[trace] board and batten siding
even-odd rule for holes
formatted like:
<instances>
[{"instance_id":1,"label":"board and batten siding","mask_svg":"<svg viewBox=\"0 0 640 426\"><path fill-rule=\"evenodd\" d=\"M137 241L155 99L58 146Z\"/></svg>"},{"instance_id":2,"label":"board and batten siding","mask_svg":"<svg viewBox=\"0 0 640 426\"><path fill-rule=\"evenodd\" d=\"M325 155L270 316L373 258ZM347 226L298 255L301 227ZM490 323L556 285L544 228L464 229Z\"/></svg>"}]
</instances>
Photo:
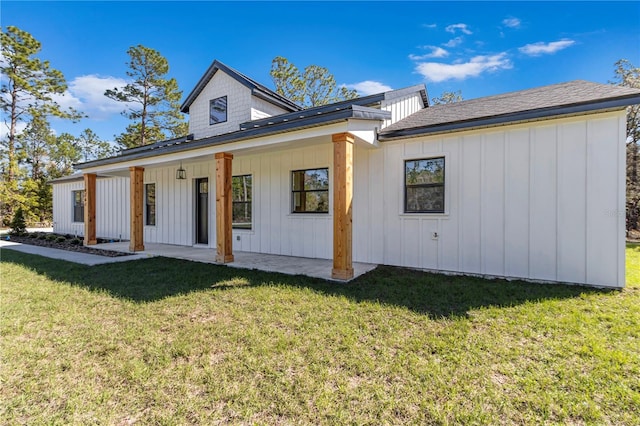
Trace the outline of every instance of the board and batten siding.
<instances>
[{"instance_id":1,"label":"board and batten siding","mask_svg":"<svg viewBox=\"0 0 640 426\"><path fill-rule=\"evenodd\" d=\"M253 189L252 212L253 222L251 230L233 229L233 250L319 258L332 258L332 214L291 214L291 170L332 167L332 144L323 145L251 155L236 155L233 160L233 175L251 174ZM175 180L176 166L147 168L144 173L144 183L156 183L156 226L144 226L144 242L183 245L189 246L195 244L195 180L201 178L209 178L209 215L209 247L216 248L215 215L215 162L212 157L211 161L202 161L195 163L183 163L187 176L187 180Z\"/></svg>"},{"instance_id":2,"label":"board and batten siding","mask_svg":"<svg viewBox=\"0 0 640 426\"><path fill-rule=\"evenodd\" d=\"M624 184L625 168L624 143L626 122L624 112L612 112L471 131L385 142L381 151L357 148L354 184L354 260L452 272L609 286L624 286ZM445 214L404 214L404 160L442 156L446 157Z\"/></svg>"},{"instance_id":3,"label":"board and batten siding","mask_svg":"<svg viewBox=\"0 0 640 426\"><path fill-rule=\"evenodd\" d=\"M104 178L100 177L96 181L96 233L98 237L112 239L129 239L130 214L129 207L129 178L115 177ZM53 210L54 232L82 236L84 235L84 222L73 222L73 191L84 190L84 183L81 179L77 181L53 183Z\"/></svg>"},{"instance_id":4,"label":"board and batten siding","mask_svg":"<svg viewBox=\"0 0 640 426\"><path fill-rule=\"evenodd\" d=\"M233 176L251 174L253 187L253 230L233 230L233 250L315 258L331 259L332 255L333 216L331 211L333 189L333 146L329 139L326 144L246 156L235 156L233 160ZM329 168L329 213L291 213L292 200L291 189L291 172L295 170Z\"/></svg>"},{"instance_id":5,"label":"board and batten siding","mask_svg":"<svg viewBox=\"0 0 640 426\"><path fill-rule=\"evenodd\" d=\"M178 181L175 177L177 166L147 168L144 172L144 184L154 183L156 188L156 226L144 225L144 242L192 246L195 242L195 180L202 178L208 178L209 182L208 206L209 216L209 247L215 247L215 164L212 156L211 161L203 161L195 163L184 163L183 166L186 171L187 179Z\"/></svg>"},{"instance_id":6,"label":"board and batten siding","mask_svg":"<svg viewBox=\"0 0 640 426\"><path fill-rule=\"evenodd\" d=\"M415 91L415 93L400 97L382 101L380 110L391 112L391 117L382 123L381 128L384 128L420 110L424 107L422 99L419 93Z\"/></svg>"}]
</instances>

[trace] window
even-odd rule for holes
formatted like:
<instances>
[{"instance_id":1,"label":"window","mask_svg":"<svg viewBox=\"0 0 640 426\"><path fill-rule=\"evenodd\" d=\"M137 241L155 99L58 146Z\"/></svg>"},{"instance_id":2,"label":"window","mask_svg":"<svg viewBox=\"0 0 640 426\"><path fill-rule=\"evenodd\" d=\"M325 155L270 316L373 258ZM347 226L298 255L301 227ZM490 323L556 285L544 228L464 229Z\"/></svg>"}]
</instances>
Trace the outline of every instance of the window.
<instances>
[{"instance_id":1,"label":"window","mask_svg":"<svg viewBox=\"0 0 640 426\"><path fill-rule=\"evenodd\" d=\"M239 229L252 229L252 176L250 175L232 176L232 228Z\"/></svg>"},{"instance_id":2,"label":"window","mask_svg":"<svg viewBox=\"0 0 640 426\"><path fill-rule=\"evenodd\" d=\"M329 185L328 168L321 169L299 170L292 172L292 213L328 213L329 209Z\"/></svg>"},{"instance_id":3,"label":"window","mask_svg":"<svg viewBox=\"0 0 640 426\"><path fill-rule=\"evenodd\" d=\"M210 100L210 125L221 123L227 121L227 96L223 96L212 100Z\"/></svg>"},{"instance_id":4,"label":"window","mask_svg":"<svg viewBox=\"0 0 640 426\"><path fill-rule=\"evenodd\" d=\"M78 190L76 191L72 191L73 201L73 222L84 222L84 198L85 190Z\"/></svg>"},{"instance_id":5,"label":"window","mask_svg":"<svg viewBox=\"0 0 640 426\"><path fill-rule=\"evenodd\" d=\"M435 158L405 161L405 213L444 213L445 187L445 157Z\"/></svg>"},{"instance_id":6,"label":"window","mask_svg":"<svg viewBox=\"0 0 640 426\"><path fill-rule=\"evenodd\" d=\"M156 187L155 183L145 184L145 225L154 226L156 225Z\"/></svg>"}]
</instances>

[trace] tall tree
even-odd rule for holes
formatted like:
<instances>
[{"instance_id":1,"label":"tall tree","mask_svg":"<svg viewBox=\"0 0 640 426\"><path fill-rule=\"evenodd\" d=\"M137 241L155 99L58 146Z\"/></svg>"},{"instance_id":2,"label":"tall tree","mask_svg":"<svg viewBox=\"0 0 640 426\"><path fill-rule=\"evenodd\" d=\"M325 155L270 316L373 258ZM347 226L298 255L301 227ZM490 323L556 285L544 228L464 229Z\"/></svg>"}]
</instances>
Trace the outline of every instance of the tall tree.
<instances>
[{"instance_id":1,"label":"tall tree","mask_svg":"<svg viewBox=\"0 0 640 426\"><path fill-rule=\"evenodd\" d=\"M49 61L38 58L42 45L31 34L14 26L7 26L0 35L0 72L3 78L0 90L0 103L8 130L6 139L1 140L2 156L2 179L0 183L0 193L2 197L0 211L4 222L11 219L15 207L23 203L25 199L23 192L18 186L17 178L20 174L18 153L19 149L17 140L19 123L26 123L36 116L46 117L51 116L76 120L82 118L81 114L71 108L65 110L53 100L53 95L63 95L67 87L65 79L61 72L51 67Z\"/></svg>"},{"instance_id":2,"label":"tall tree","mask_svg":"<svg viewBox=\"0 0 640 426\"><path fill-rule=\"evenodd\" d=\"M121 136L115 138L123 147L128 148L149 144L166 138L166 131L173 137L177 133L184 133L184 118L179 109L179 102L182 94L175 79L165 77L169 70L168 61L158 51L141 45L130 47L127 52L130 57L130 61L126 63L129 68L125 74L133 81L122 88L116 88L105 91L105 96L127 104L123 114L133 122Z\"/></svg>"},{"instance_id":3,"label":"tall tree","mask_svg":"<svg viewBox=\"0 0 640 426\"><path fill-rule=\"evenodd\" d=\"M41 43L34 38L31 34L14 26L8 26L1 34L1 44L0 71L4 77L1 88L0 104L5 115L8 119L8 137L5 146L8 161L6 175L7 182L12 182L17 174L18 164L16 154L16 138L18 131L17 126L19 122L27 122L35 114L44 116L51 115L63 118L78 119L82 117L78 112L72 109L64 110L53 100L52 95L62 95L67 88L65 78L61 72L51 67L49 61L44 61L36 56L41 51Z\"/></svg>"},{"instance_id":4,"label":"tall tree","mask_svg":"<svg viewBox=\"0 0 640 426\"><path fill-rule=\"evenodd\" d=\"M50 178L57 178L68 175L73 173L73 164L82 161L82 154L78 146L76 137L68 133L62 133L55 138L55 142L51 147L49 155L48 174Z\"/></svg>"},{"instance_id":5,"label":"tall tree","mask_svg":"<svg viewBox=\"0 0 640 426\"><path fill-rule=\"evenodd\" d=\"M443 92L439 97L435 97L431 99L433 105L440 105L453 103L462 101L463 99L462 94L460 90L453 92L447 91Z\"/></svg>"},{"instance_id":6,"label":"tall tree","mask_svg":"<svg viewBox=\"0 0 640 426\"><path fill-rule=\"evenodd\" d=\"M88 161L107 157L114 154L114 149L107 141L103 141L90 129L85 129L76 140L77 147L80 152L83 161Z\"/></svg>"},{"instance_id":7,"label":"tall tree","mask_svg":"<svg viewBox=\"0 0 640 426\"><path fill-rule=\"evenodd\" d=\"M636 230L640 230L640 105L632 105L627 108L627 139L626 152L627 156L626 177L627 186L626 203L626 211L627 231ZM625 59L621 59L614 64L615 68L614 73L614 84L622 86L640 89L640 68L636 67L629 61Z\"/></svg>"},{"instance_id":8,"label":"tall tree","mask_svg":"<svg viewBox=\"0 0 640 426\"><path fill-rule=\"evenodd\" d=\"M44 179L46 175L46 166L48 159L50 148L55 144L55 137L46 118L41 115L35 114L22 133L16 137L19 144L19 155L20 161L26 163L29 170L27 175L30 179L38 181Z\"/></svg>"},{"instance_id":9,"label":"tall tree","mask_svg":"<svg viewBox=\"0 0 640 426\"><path fill-rule=\"evenodd\" d=\"M277 56L272 61L270 74L274 83L277 93L282 95L303 107L311 107L324 105L338 101L357 98L357 91L348 89L344 86L338 87L335 78L327 68L316 65L309 65L302 72L293 64L283 57Z\"/></svg>"}]
</instances>

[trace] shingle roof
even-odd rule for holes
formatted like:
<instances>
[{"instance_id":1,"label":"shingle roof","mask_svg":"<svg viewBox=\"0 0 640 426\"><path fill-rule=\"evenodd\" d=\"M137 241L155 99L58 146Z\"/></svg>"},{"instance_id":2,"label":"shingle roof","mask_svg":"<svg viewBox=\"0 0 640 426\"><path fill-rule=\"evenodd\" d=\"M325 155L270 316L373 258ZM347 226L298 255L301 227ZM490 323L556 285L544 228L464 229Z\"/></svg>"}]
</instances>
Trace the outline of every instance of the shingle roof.
<instances>
[{"instance_id":1,"label":"shingle roof","mask_svg":"<svg viewBox=\"0 0 640 426\"><path fill-rule=\"evenodd\" d=\"M240 83L252 90L252 94L289 111L297 111L302 109L301 107L285 97L280 95L261 84L217 60L214 60L213 62L191 92L187 97L181 107L181 112L188 114L190 106L218 70L221 70Z\"/></svg>"},{"instance_id":2,"label":"shingle roof","mask_svg":"<svg viewBox=\"0 0 640 426\"><path fill-rule=\"evenodd\" d=\"M431 106L423 109L387 127L380 132L380 140L385 139L446 131L540 118L607 108L620 108L640 102L640 90L579 80L568 82L448 104Z\"/></svg>"}]
</instances>

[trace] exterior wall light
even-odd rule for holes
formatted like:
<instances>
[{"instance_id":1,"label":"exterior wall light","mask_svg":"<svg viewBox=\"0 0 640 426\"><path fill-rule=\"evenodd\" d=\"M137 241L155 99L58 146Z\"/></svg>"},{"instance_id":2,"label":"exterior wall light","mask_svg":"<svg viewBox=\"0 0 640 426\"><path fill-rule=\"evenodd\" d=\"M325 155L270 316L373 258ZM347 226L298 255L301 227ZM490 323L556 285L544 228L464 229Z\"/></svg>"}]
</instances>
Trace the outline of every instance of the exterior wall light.
<instances>
[{"instance_id":1,"label":"exterior wall light","mask_svg":"<svg viewBox=\"0 0 640 426\"><path fill-rule=\"evenodd\" d=\"M179 169L177 169L176 174L176 179L178 180L182 180L186 179L186 170L182 167L182 163L181 161Z\"/></svg>"}]
</instances>

